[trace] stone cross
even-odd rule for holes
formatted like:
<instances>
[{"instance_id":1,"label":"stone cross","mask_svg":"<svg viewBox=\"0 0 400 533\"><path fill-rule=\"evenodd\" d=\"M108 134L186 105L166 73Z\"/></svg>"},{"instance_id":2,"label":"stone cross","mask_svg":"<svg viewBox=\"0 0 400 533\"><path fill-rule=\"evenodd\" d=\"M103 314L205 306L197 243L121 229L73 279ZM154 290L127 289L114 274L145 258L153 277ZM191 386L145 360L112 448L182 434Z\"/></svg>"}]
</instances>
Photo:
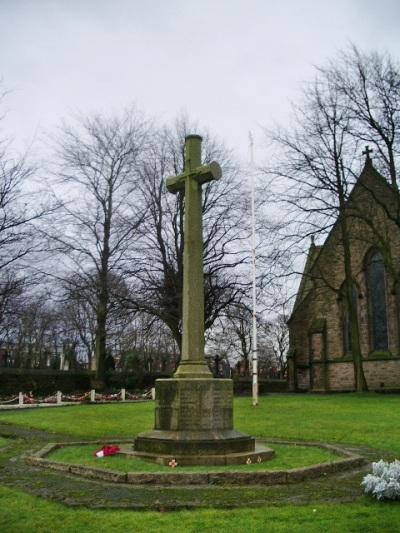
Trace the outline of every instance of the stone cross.
<instances>
[{"instance_id":1,"label":"stone cross","mask_svg":"<svg viewBox=\"0 0 400 533\"><path fill-rule=\"evenodd\" d=\"M174 194L181 190L185 195L183 282L182 343L180 364L174 376L180 378L211 378L211 373L205 360L204 351L204 295L202 215L202 184L220 179L222 172L218 163L213 162L208 165L201 165L201 146L202 138L197 135L188 135L185 139L185 153L184 172L177 176L169 177L166 181L167 189Z\"/></svg>"}]
</instances>

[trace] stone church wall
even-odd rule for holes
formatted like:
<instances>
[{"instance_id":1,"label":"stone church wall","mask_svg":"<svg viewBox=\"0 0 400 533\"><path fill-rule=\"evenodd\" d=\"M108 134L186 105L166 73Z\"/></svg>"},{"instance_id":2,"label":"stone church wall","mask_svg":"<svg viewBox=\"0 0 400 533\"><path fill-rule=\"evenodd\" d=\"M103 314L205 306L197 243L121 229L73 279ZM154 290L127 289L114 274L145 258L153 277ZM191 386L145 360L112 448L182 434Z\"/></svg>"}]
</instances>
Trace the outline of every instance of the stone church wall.
<instances>
[{"instance_id":1,"label":"stone church wall","mask_svg":"<svg viewBox=\"0 0 400 533\"><path fill-rule=\"evenodd\" d=\"M308 289L299 301L289 321L290 341L290 368L289 385L291 390L340 391L354 390L354 371L350 353L345 353L344 332L344 320L345 298L343 291L343 285L345 277L340 228L337 224L333 229L322 247L310 248L310 254L314 253L314 261L309 276ZM366 258L371 249L380 249L378 235L358 216L347 218L350 234L352 270L357 290L357 303L360 332L360 343L366 380L371 390L390 389L400 389L400 334L399 327L400 295L396 295L395 285L388 269L386 269L386 295L388 339L388 350L383 353L372 352L371 341L370 311L366 275ZM370 189L375 186L375 193L382 199L386 199L385 195L392 194L381 178L376 180L376 171L371 167L366 169L362 178L367 187L361 185L352 194L354 205L362 207L362 213L373 218L375 227L389 238L392 266L396 271L400 271L400 228L386 219L383 210L374 206ZM392 200L388 196L387 203Z\"/></svg>"},{"instance_id":2,"label":"stone church wall","mask_svg":"<svg viewBox=\"0 0 400 533\"><path fill-rule=\"evenodd\" d=\"M364 361L363 364L364 372L368 385L371 390L388 389L396 389L400 388L400 360L377 361Z\"/></svg>"},{"instance_id":3,"label":"stone church wall","mask_svg":"<svg viewBox=\"0 0 400 533\"><path fill-rule=\"evenodd\" d=\"M345 362L341 363L332 363L328 365L328 374L329 390L334 391L350 391L354 390L355 386L354 381L354 368L352 362Z\"/></svg>"},{"instance_id":4,"label":"stone church wall","mask_svg":"<svg viewBox=\"0 0 400 533\"><path fill-rule=\"evenodd\" d=\"M297 389L300 391L308 391L310 386L310 380L309 369L307 368L298 368L297 371Z\"/></svg>"}]
</instances>

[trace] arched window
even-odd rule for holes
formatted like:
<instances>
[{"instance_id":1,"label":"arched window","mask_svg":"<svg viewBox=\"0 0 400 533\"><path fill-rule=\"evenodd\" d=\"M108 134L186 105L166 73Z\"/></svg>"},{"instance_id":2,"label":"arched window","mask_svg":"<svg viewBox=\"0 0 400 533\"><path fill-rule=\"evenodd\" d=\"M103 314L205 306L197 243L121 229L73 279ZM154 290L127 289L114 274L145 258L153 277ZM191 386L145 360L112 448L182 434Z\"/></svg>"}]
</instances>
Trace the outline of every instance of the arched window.
<instances>
[{"instance_id":1,"label":"arched window","mask_svg":"<svg viewBox=\"0 0 400 533\"><path fill-rule=\"evenodd\" d=\"M373 351L380 350L388 350L388 344L387 317L386 294L385 269L383 258L379 251L373 251L368 257L366 268L368 293L368 300L370 321L371 345Z\"/></svg>"},{"instance_id":2,"label":"arched window","mask_svg":"<svg viewBox=\"0 0 400 533\"><path fill-rule=\"evenodd\" d=\"M342 314L343 342L344 354L347 355L352 353L351 342L351 334L352 336L351 324L347 302L346 293L346 286L344 282L341 288L341 294L340 298L342 305ZM353 283L352 288L352 293L353 303L356 310L358 310L358 292L357 287L355 283Z\"/></svg>"}]
</instances>

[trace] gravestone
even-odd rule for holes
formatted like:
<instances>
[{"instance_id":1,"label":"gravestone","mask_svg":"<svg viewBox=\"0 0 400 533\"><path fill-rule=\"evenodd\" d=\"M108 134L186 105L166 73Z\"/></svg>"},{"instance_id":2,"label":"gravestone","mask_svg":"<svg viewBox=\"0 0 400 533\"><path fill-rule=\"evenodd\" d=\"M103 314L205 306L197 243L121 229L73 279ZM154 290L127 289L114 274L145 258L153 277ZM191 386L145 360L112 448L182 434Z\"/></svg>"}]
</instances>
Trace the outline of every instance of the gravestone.
<instances>
[{"instance_id":1,"label":"gravestone","mask_svg":"<svg viewBox=\"0 0 400 533\"><path fill-rule=\"evenodd\" d=\"M168 178L166 182L167 189L172 193L183 192L185 197L183 290L183 324L181 360L173 379L160 379L156 381L155 429L139 435L135 440L134 448L136 456L166 464L173 456L179 464L223 464L244 462L257 453L257 460L271 457L272 451L265 448L256 449L254 438L233 430L233 384L231 379L217 379L213 377L207 365L204 354L204 291L203 268L202 203L202 184L219 179L222 173L218 163L213 162L209 165L201 165L201 137L197 135L188 135L185 141L185 158L184 173Z\"/></svg>"}]
</instances>

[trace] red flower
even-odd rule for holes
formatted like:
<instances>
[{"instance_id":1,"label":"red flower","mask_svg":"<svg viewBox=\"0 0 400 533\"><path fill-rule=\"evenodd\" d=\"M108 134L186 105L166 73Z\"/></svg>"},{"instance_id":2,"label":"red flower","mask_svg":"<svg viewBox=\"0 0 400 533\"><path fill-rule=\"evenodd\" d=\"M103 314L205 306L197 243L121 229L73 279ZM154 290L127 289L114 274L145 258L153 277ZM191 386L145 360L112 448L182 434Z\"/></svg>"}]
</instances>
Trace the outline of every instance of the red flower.
<instances>
[{"instance_id":1,"label":"red flower","mask_svg":"<svg viewBox=\"0 0 400 533\"><path fill-rule=\"evenodd\" d=\"M105 445L104 447L94 453L93 455L99 458L102 457L109 456L117 454L120 450L119 446L113 445Z\"/></svg>"}]
</instances>

